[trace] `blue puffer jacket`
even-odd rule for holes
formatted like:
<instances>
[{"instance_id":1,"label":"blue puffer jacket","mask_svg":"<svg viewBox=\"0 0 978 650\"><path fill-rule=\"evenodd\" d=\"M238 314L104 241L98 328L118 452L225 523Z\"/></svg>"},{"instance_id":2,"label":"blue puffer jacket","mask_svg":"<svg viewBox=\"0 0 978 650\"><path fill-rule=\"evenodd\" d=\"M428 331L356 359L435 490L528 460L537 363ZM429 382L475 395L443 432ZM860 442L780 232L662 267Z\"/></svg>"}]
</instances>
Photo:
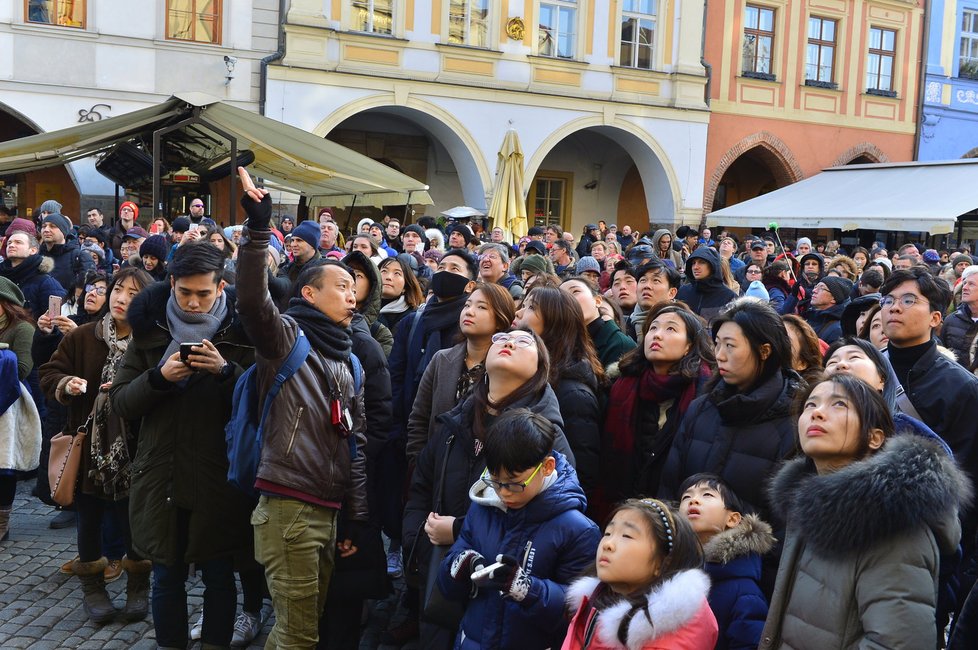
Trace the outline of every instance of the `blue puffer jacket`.
<instances>
[{"instance_id":1,"label":"blue puffer jacket","mask_svg":"<svg viewBox=\"0 0 978 650\"><path fill-rule=\"evenodd\" d=\"M541 650L560 647L568 625L565 613L565 591L569 584L593 564L601 534L597 526L584 515L586 500L574 469L559 452L554 452L556 468L543 491L522 509L506 511L494 491L478 482L469 491L473 501L459 536L442 563L438 578L438 587L451 599L465 601L473 594L470 581L454 581L449 572L454 558L465 549L474 549L492 563L499 553L517 558L532 580L525 600L517 602L493 589L477 589L467 607L455 645L459 650Z\"/></svg>"},{"instance_id":2,"label":"blue puffer jacket","mask_svg":"<svg viewBox=\"0 0 978 650\"><path fill-rule=\"evenodd\" d=\"M715 650L740 650L753 649L758 646L768 610L768 604L760 586L762 564L761 557L773 547L775 541L770 526L755 515L745 515L738 526L717 534L704 545L705 570L710 578L711 584L708 600L718 624L719 634Z\"/></svg>"}]
</instances>

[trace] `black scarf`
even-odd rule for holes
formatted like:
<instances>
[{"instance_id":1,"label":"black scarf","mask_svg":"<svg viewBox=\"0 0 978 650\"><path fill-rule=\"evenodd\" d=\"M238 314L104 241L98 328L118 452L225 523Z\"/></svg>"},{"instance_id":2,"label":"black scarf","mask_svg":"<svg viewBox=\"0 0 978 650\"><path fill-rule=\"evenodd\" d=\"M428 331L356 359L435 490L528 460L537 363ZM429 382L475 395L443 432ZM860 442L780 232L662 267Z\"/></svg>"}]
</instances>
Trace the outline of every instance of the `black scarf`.
<instances>
[{"instance_id":1,"label":"black scarf","mask_svg":"<svg viewBox=\"0 0 978 650\"><path fill-rule=\"evenodd\" d=\"M5 259L0 265L0 276L4 277L8 279L19 286L28 281L37 273L43 258L41 254L34 254L24 259L18 266L14 267L9 259Z\"/></svg>"},{"instance_id":2,"label":"black scarf","mask_svg":"<svg viewBox=\"0 0 978 650\"><path fill-rule=\"evenodd\" d=\"M325 356L345 363L350 358L352 343L349 327L341 327L301 297L295 297L290 300L288 309L285 313L298 323L314 348Z\"/></svg>"},{"instance_id":3,"label":"black scarf","mask_svg":"<svg viewBox=\"0 0 978 650\"><path fill-rule=\"evenodd\" d=\"M437 331L441 332L450 328L457 329L460 314L469 295L464 293L460 296L445 300L436 298L428 302L422 312L422 328L426 334Z\"/></svg>"}]
</instances>

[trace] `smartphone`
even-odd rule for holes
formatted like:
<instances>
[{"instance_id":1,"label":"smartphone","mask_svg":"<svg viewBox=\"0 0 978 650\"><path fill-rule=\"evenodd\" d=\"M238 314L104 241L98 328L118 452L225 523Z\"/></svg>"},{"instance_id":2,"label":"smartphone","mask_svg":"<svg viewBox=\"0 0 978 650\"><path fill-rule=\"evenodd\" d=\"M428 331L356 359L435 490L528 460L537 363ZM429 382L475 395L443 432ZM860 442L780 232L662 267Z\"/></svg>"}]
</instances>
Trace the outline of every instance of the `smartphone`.
<instances>
[{"instance_id":1,"label":"smartphone","mask_svg":"<svg viewBox=\"0 0 978 650\"><path fill-rule=\"evenodd\" d=\"M192 232L196 232L198 231L200 226L199 224L191 223L189 226L189 231Z\"/></svg>"},{"instance_id":2,"label":"smartphone","mask_svg":"<svg viewBox=\"0 0 978 650\"><path fill-rule=\"evenodd\" d=\"M202 346L202 342L187 342L180 344L180 360L186 364L189 360L189 355L194 353L193 348Z\"/></svg>"},{"instance_id":3,"label":"smartphone","mask_svg":"<svg viewBox=\"0 0 978 650\"><path fill-rule=\"evenodd\" d=\"M48 314L49 318L53 319L59 316L61 311L62 301L62 297L51 295L53 296L49 296Z\"/></svg>"},{"instance_id":4,"label":"smartphone","mask_svg":"<svg viewBox=\"0 0 978 650\"><path fill-rule=\"evenodd\" d=\"M488 579L495 570L503 567L506 565L500 561L471 574L470 579L474 582L484 579Z\"/></svg>"}]
</instances>

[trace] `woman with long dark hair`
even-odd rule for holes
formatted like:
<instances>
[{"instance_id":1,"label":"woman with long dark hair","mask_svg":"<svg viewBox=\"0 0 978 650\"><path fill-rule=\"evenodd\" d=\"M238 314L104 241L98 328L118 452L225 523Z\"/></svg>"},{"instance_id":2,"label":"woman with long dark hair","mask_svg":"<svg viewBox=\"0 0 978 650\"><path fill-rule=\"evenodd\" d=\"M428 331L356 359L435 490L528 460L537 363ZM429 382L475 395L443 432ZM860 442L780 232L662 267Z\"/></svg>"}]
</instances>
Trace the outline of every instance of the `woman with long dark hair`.
<instances>
[{"instance_id":1,"label":"woman with long dark hair","mask_svg":"<svg viewBox=\"0 0 978 650\"><path fill-rule=\"evenodd\" d=\"M73 563L72 572L82 583L85 612L94 623L106 623L118 615L105 589L104 570L107 564L102 547L102 517L107 510L112 510L125 540L127 555L121 563L128 576L126 605L119 616L126 621L142 620L147 615L150 562L137 557L133 551L129 525L128 494L131 477L131 462L135 455L136 437L128 422L114 414L108 396L117 369L128 346L132 331L127 316L130 300L153 281L143 269L128 267L115 274L109 288L107 302L94 320L67 333L49 362L40 368L41 385L48 397L67 406L67 430L73 431L81 427L88 428L88 436L83 445L75 503L78 514L77 529L78 559Z\"/></svg>"},{"instance_id":2,"label":"woman with long dark hair","mask_svg":"<svg viewBox=\"0 0 978 650\"><path fill-rule=\"evenodd\" d=\"M801 317L795 314L787 314L782 317L785 324L791 345L792 361L792 368L802 376L806 383L811 384L820 377L822 370L822 343L812 327Z\"/></svg>"},{"instance_id":3,"label":"woman with long dark hair","mask_svg":"<svg viewBox=\"0 0 978 650\"><path fill-rule=\"evenodd\" d=\"M585 324L581 307L573 297L557 288L534 286L524 297L515 322L519 326L531 328L543 340L550 358L549 381L556 394L568 441L575 454L580 483L589 496L597 484L599 475L602 417L598 394L605 381L604 369L598 357Z\"/></svg>"},{"instance_id":4,"label":"woman with long dark hair","mask_svg":"<svg viewBox=\"0 0 978 650\"><path fill-rule=\"evenodd\" d=\"M414 312L424 301L424 295L414 272L406 260L397 255L383 259L379 265L382 284L382 292L381 305L378 321L388 327L392 334L396 334L396 328L402 318L407 315Z\"/></svg>"},{"instance_id":5,"label":"woman with long dark hair","mask_svg":"<svg viewBox=\"0 0 978 650\"><path fill-rule=\"evenodd\" d=\"M940 441L897 431L880 391L853 376L839 372L810 387L803 395L795 435L804 456L791 461L779 470L769 486L772 504L787 525L784 547L763 636L765 648L794 647L846 648L864 646L920 648L935 647L944 634L935 624L940 553L957 548L961 536L957 513L972 497L972 485Z\"/></svg>"},{"instance_id":6,"label":"woman with long dark hair","mask_svg":"<svg viewBox=\"0 0 978 650\"><path fill-rule=\"evenodd\" d=\"M604 426L601 481L604 509L624 499L657 493L663 465L679 425L694 400L713 373L715 362L712 343L705 322L683 303L660 302L652 306L642 328L641 345L625 355L619 365L619 375L611 387L608 410ZM602 519L605 512L594 512Z\"/></svg>"},{"instance_id":7,"label":"woman with long dark hair","mask_svg":"<svg viewBox=\"0 0 978 650\"><path fill-rule=\"evenodd\" d=\"M543 340L529 328L513 328L495 335L486 357L486 379L475 385L471 394L453 409L436 417L436 424L429 440L417 458L403 521L403 542L408 564L417 563L419 576L426 576L434 548L439 548L438 560L456 539L470 504L469 489L479 478L486 466L483 451L489 426L503 413L513 408L529 408L558 426L554 447L574 463L574 456L563 433L563 423L555 394L549 384L550 360ZM421 647L436 650L451 647L456 630L422 623Z\"/></svg>"}]
</instances>

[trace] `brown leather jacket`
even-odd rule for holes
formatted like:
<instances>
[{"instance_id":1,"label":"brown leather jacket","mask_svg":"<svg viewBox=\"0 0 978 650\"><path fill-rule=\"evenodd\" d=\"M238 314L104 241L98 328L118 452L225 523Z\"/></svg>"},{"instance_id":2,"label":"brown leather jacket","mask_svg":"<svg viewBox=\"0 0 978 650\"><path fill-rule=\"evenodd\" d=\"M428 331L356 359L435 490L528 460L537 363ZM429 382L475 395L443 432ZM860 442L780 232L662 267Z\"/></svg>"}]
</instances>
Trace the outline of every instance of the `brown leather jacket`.
<instances>
[{"instance_id":1,"label":"brown leather jacket","mask_svg":"<svg viewBox=\"0 0 978 650\"><path fill-rule=\"evenodd\" d=\"M355 394L351 366L325 357L312 350L306 361L284 385L273 403L264 427L264 438L257 478L309 494L321 500L343 503L350 519L365 521L367 517L363 391ZM237 279L237 311L245 330L256 344L257 383L259 394L265 394L296 340L299 326L290 316L280 314L268 292L266 258L271 231L250 231L244 228L243 243L238 252ZM338 382L343 404L350 409L357 449L356 458L351 461L350 444L331 423L329 397L334 391L334 382Z\"/></svg>"}]
</instances>

